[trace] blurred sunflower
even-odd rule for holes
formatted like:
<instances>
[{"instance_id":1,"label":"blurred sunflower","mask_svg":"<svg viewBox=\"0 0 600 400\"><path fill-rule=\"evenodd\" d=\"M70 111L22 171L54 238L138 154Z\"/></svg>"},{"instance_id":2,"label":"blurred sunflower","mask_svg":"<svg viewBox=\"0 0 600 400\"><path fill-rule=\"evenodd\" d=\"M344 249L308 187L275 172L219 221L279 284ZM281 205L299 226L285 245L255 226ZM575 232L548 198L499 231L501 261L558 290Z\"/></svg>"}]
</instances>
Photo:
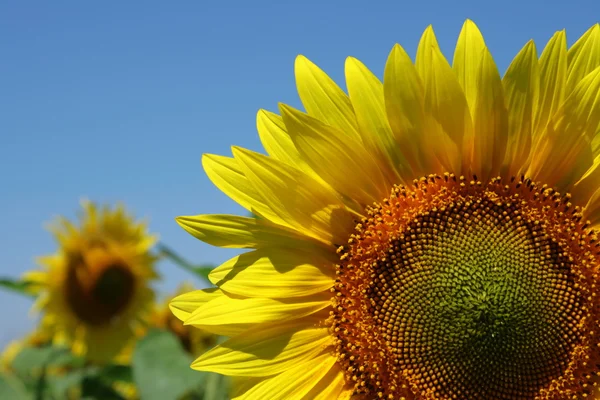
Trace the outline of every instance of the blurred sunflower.
<instances>
[{"instance_id":1,"label":"blurred sunflower","mask_svg":"<svg viewBox=\"0 0 600 400\"><path fill-rule=\"evenodd\" d=\"M57 253L38 259L44 270L28 272L23 279L32 282L32 291L37 294L36 308L43 312L42 323L50 327L54 333L53 341L69 345L76 354L83 355L92 362L103 362L110 361L129 348L137 330L147 317L154 298L150 283L157 276L154 270L155 257L150 251L156 240L156 236L148 235L145 223L135 222L120 205L113 210L107 207L98 208L94 203L85 201L83 205L83 210L78 227L63 217L51 227L59 245Z\"/></svg>"},{"instance_id":2,"label":"blurred sunflower","mask_svg":"<svg viewBox=\"0 0 600 400\"><path fill-rule=\"evenodd\" d=\"M187 324L232 338L197 358L192 368L233 376L238 384L236 399L567 399L600 397L600 325L598 229L600 222L600 27L595 24L568 50L564 31L555 33L538 59L535 43L526 43L502 78L476 25L467 20L459 36L451 66L442 54L431 26L424 31L414 64L400 45L393 47L386 64L382 83L357 59L347 58L345 69L348 96L321 70L301 55L294 64L298 91L306 113L281 104L280 115L259 110L257 129L268 156L234 146L232 158L214 155L203 156L204 170L217 187L261 219L224 215L205 215L177 218L189 233L214 246L256 249L224 263L209 275L218 288L191 292L172 300L172 311Z\"/></svg>"}]
</instances>

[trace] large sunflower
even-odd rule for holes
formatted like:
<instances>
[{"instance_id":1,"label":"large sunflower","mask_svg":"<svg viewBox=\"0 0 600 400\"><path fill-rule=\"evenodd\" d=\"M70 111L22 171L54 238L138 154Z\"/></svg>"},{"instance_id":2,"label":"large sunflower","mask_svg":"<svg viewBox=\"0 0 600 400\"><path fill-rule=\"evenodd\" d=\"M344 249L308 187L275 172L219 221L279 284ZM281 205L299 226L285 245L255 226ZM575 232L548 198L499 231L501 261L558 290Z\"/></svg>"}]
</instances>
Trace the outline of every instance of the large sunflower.
<instances>
[{"instance_id":1,"label":"large sunflower","mask_svg":"<svg viewBox=\"0 0 600 400\"><path fill-rule=\"evenodd\" d=\"M93 203L84 201L79 227L63 218L51 227L59 245L57 253L38 259L44 270L27 272L25 279L33 283L32 289L38 296L35 307L43 312L42 323L51 330L55 341L70 345L75 353L85 355L90 361L101 362L112 360L120 353L127 350L150 310L154 296L149 282L156 277L154 266L156 258L150 251L157 238L148 234L145 223L136 223L120 205L113 210L107 207L99 208Z\"/></svg>"},{"instance_id":2,"label":"large sunflower","mask_svg":"<svg viewBox=\"0 0 600 400\"><path fill-rule=\"evenodd\" d=\"M596 24L568 50L564 31L555 33L538 59L535 43L529 41L513 60L502 79L475 23L467 20L459 36L452 65L444 58L431 28L426 29L419 44L415 64L399 44L393 48L387 61L382 83L358 60L348 57L345 68L348 96L306 57L297 57L295 68L298 91L306 113L281 104L279 115L264 110L258 113L258 131L268 156L234 146L232 158L205 154L203 168L217 187L261 219L216 214L177 218L189 233L214 246L254 249L222 264L209 277L219 287L185 294L172 301L172 311L187 324L231 338L194 361L193 368L235 376L239 399L562 399L597 398L600 366L600 260L596 229L600 223L600 150L597 143L600 114L600 28Z\"/></svg>"}]
</instances>

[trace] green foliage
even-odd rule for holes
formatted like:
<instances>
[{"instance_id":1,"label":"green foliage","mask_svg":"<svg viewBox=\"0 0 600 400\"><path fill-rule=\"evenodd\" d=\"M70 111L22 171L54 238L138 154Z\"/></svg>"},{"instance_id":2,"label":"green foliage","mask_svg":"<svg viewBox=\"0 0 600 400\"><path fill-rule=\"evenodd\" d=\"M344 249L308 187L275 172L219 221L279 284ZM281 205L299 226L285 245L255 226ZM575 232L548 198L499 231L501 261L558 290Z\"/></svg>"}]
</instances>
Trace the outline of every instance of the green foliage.
<instances>
[{"instance_id":1,"label":"green foliage","mask_svg":"<svg viewBox=\"0 0 600 400\"><path fill-rule=\"evenodd\" d=\"M30 286L31 288L32 283L24 280L18 280L7 278L0 278L0 288L11 291L30 297L33 295L29 292Z\"/></svg>"},{"instance_id":2,"label":"green foliage","mask_svg":"<svg viewBox=\"0 0 600 400\"><path fill-rule=\"evenodd\" d=\"M109 382L122 382L133 383L133 376L131 367L126 365L111 364L111 365L106 366L99 370L99 375L105 380Z\"/></svg>"},{"instance_id":3,"label":"green foliage","mask_svg":"<svg viewBox=\"0 0 600 400\"><path fill-rule=\"evenodd\" d=\"M6 371L0 373L0 400L126 400L120 389L129 385L136 388L140 400L228 400L229 386L228 378L219 375L191 370L192 355L183 349L178 337L172 332L154 329L137 342L131 365L97 365L71 353L70 349L51 345L33 346L23 348L13 359ZM198 277L208 281L208 274L214 269L214 265L204 264L192 264L164 245L159 245L158 250L161 256L170 260L180 267ZM0 289L5 289L31 297L34 282L0 278Z\"/></svg>"},{"instance_id":4,"label":"green foliage","mask_svg":"<svg viewBox=\"0 0 600 400\"><path fill-rule=\"evenodd\" d=\"M113 387L102 379L98 377L94 376L85 376L81 383L81 398L85 399L94 400L125 400Z\"/></svg>"},{"instance_id":5,"label":"green foliage","mask_svg":"<svg viewBox=\"0 0 600 400\"><path fill-rule=\"evenodd\" d=\"M131 366L114 364L102 366L92 365L81 358L73 355L68 349L49 345L40 347L26 347L16 355L10 366L10 374L0 374L0 399L21 400L63 400L68 398L91 400L126 400L115 388L115 383L128 383L136 386L141 400L227 400L229 390L227 378L219 375L194 371L189 367L194 358L183 349L177 337L170 332L161 330L152 330L138 342L135 349Z\"/></svg>"},{"instance_id":6,"label":"green foliage","mask_svg":"<svg viewBox=\"0 0 600 400\"><path fill-rule=\"evenodd\" d=\"M30 397L39 400L61 400L67 398L67 393L70 389L78 387L86 377L96 374L93 368L85 366L85 360L75 356L66 348L47 345L39 347L26 347L17 354L10 366L15 378L30 392Z\"/></svg>"},{"instance_id":7,"label":"green foliage","mask_svg":"<svg viewBox=\"0 0 600 400\"><path fill-rule=\"evenodd\" d=\"M41 373L43 369L49 366L58 367L74 367L82 364L83 360L71 354L67 348L47 345L39 347L26 347L17 354L12 363L11 367L18 376L25 378L32 377L36 377Z\"/></svg>"},{"instance_id":8,"label":"green foliage","mask_svg":"<svg viewBox=\"0 0 600 400\"><path fill-rule=\"evenodd\" d=\"M5 374L0 374L0 399L21 400L29 400L33 398L27 391L24 385L16 378L12 376Z\"/></svg>"},{"instance_id":9,"label":"green foliage","mask_svg":"<svg viewBox=\"0 0 600 400\"><path fill-rule=\"evenodd\" d=\"M133 358L133 378L143 400L177 400L190 392L198 391L204 380L205 374L194 371L190 368L192 357L183 349L175 336L169 332L160 330L152 330L141 340L137 344Z\"/></svg>"},{"instance_id":10,"label":"green foliage","mask_svg":"<svg viewBox=\"0 0 600 400\"><path fill-rule=\"evenodd\" d=\"M195 265L189 262L177 254L170 248L163 244L158 244L157 247L160 255L168 259L183 269L202 279L208 281L208 276L211 271L216 267L211 264L205 264Z\"/></svg>"}]
</instances>

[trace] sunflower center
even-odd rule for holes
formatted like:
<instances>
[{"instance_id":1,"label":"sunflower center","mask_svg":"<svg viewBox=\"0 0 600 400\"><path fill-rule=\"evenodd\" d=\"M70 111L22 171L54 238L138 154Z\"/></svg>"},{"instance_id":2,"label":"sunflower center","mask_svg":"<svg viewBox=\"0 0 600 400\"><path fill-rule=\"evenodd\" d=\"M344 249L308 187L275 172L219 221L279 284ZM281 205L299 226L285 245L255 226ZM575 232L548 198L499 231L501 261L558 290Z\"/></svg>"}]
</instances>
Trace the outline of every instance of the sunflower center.
<instances>
[{"instance_id":1,"label":"sunflower center","mask_svg":"<svg viewBox=\"0 0 600 400\"><path fill-rule=\"evenodd\" d=\"M130 270L125 266L116 263L105 266L96 271L85 264L80 257L74 257L69 267L66 294L67 301L75 315L83 321L91 325L103 325L109 323L125 309L132 299L135 285L135 278Z\"/></svg>"},{"instance_id":2,"label":"sunflower center","mask_svg":"<svg viewBox=\"0 0 600 400\"><path fill-rule=\"evenodd\" d=\"M390 198L368 210L368 217L359 223L347 246L340 248L341 259L334 288L332 327L336 336L338 358L356 392L372 398L485 399L531 399L570 398L593 392L598 378L600 312L596 301L598 259L595 234L580 222L580 210L569 203L569 198L526 180L504 184L497 178L486 184L447 174L443 177L431 176L416 182L413 188L395 187Z\"/></svg>"}]
</instances>

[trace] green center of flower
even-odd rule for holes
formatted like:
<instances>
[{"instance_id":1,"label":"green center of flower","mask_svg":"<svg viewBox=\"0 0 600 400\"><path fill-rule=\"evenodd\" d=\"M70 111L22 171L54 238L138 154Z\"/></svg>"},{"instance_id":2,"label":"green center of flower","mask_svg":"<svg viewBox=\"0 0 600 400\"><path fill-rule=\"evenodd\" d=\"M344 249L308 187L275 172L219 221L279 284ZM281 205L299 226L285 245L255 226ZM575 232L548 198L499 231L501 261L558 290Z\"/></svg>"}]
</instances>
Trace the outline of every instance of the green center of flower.
<instances>
[{"instance_id":1,"label":"green center of flower","mask_svg":"<svg viewBox=\"0 0 600 400\"><path fill-rule=\"evenodd\" d=\"M129 304L133 297L135 285L135 277L127 267L119 264L112 264L97 269L91 268L84 263L80 257L75 257L69 267L66 288L66 299L72 311L79 319L88 324L96 326L110 323L114 318L118 317Z\"/></svg>"},{"instance_id":2,"label":"green center of flower","mask_svg":"<svg viewBox=\"0 0 600 400\"><path fill-rule=\"evenodd\" d=\"M428 386L446 396L459 395L463 398L489 398L492 393L508 395L517 386L532 397L567 365L578 331L572 322L580 319L580 293L568 283L574 281L568 259L549 238L518 217L517 211L503 206L498 207L488 201L480 203L458 204L444 211L437 211L408 226L409 237L395 242L394 254L397 262L381 262L368 295L373 301L373 309L378 311L375 320L391 344L390 349L397 358L399 367L421 381L431 382ZM501 371L506 374L500 379L495 375ZM519 383L523 376L529 377L527 382Z\"/></svg>"},{"instance_id":3,"label":"green center of flower","mask_svg":"<svg viewBox=\"0 0 600 400\"><path fill-rule=\"evenodd\" d=\"M357 393L381 398L398 399L404 397L439 399L526 399L577 396L590 391L596 379L598 352L598 308L595 297L597 256L591 247L596 238L585 232L577 209L572 211L567 199L527 181L506 186L495 180L486 185L458 180L449 175L445 178L431 177L418 183L414 189L396 188L392 197L369 211L369 216L359 224L347 247L340 250L341 256L335 288L333 326L337 336L338 357Z\"/></svg>"}]
</instances>

